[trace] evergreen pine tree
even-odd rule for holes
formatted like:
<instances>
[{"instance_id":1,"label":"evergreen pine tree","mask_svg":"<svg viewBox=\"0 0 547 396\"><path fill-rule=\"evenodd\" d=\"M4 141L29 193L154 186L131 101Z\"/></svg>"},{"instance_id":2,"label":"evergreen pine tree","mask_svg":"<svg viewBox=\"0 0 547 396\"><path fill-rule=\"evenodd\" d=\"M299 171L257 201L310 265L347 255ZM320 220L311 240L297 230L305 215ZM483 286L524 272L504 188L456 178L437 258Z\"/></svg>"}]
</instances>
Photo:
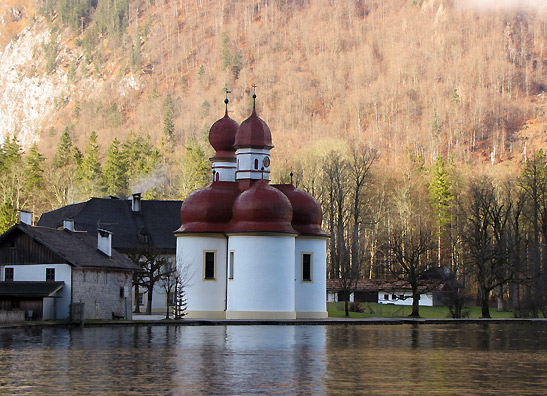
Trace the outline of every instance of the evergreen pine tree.
<instances>
[{"instance_id":1,"label":"evergreen pine tree","mask_svg":"<svg viewBox=\"0 0 547 396\"><path fill-rule=\"evenodd\" d=\"M451 217L451 212L453 197L449 173L446 168L445 163L442 157L438 155L432 170L432 177L429 186L429 196L431 204L438 217L438 222L440 226L445 226L450 223Z\"/></svg>"},{"instance_id":2,"label":"evergreen pine tree","mask_svg":"<svg viewBox=\"0 0 547 396\"><path fill-rule=\"evenodd\" d=\"M97 135L95 131L92 131L87 144L84 150L84 155L78 169L78 174L80 193L82 194L82 198L87 198L94 195L102 195L103 189L102 170L99 155L99 146L97 142Z\"/></svg>"},{"instance_id":3,"label":"evergreen pine tree","mask_svg":"<svg viewBox=\"0 0 547 396\"><path fill-rule=\"evenodd\" d=\"M66 166L71 165L73 157L73 143L69 133L69 129L67 126L64 131L60 137L53 160L53 164L55 168L61 168Z\"/></svg>"},{"instance_id":4,"label":"evergreen pine tree","mask_svg":"<svg viewBox=\"0 0 547 396\"><path fill-rule=\"evenodd\" d=\"M0 234L4 233L7 230L12 226L17 223L17 211L12 202L11 199L8 199L3 201L0 205Z\"/></svg>"},{"instance_id":5,"label":"evergreen pine tree","mask_svg":"<svg viewBox=\"0 0 547 396\"><path fill-rule=\"evenodd\" d=\"M164 102L164 121L163 126L162 145L166 150L168 152L172 151L175 143L175 136L174 113L174 106L172 98L170 94L168 94Z\"/></svg>"},{"instance_id":6,"label":"evergreen pine tree","mask_svg":"<svg viewBox=\"0 0 547 396\"><path fill-rule=\"evenodd\" d=\"M443 229L450 224L452 215L452 203L454 196L453 196L449 173L445 166L445 162L441 156L438 156L433 167L431 181L428 187L429 189L429 199L436 216L436 220L438 229L437 234L437 255L438 265L441 266L441 250Z\"/></svg>"},{"instance_id":7,"label":"evergreen pine tree","mask_svg":"<svg viewBox=\"0 0 547 396\"><path fill-rule=\"evenodd\" d=\"M56 198L55 206L64 206L73 201L74 197L74 186L78 176L77 171L79 162L81 161L82 154L78 148L74 146L69 132L69 128L66 127L59 140L53 160L53 162L47 174L47 180L46 187L51 194Z\"/></svg>"},{"instance_id":8,"label":"evergreen pine tree","mask_svg":"<svg viewBox=\"0 0 547 396\"><path fill-rule=\"evenodd\" d=\"M24 173L25 179L25 187L28 194L32 196L38 193L43 188L44 174L43 163L44 165L45 160L44 156L40 153L39 154L37 143L34 143L31 147L27 155L26 160L26 165Z\"/></svg>"},{"instance_id":9,"label":"evergreen pine tree","mask_svg":"<svg viewBox=\"0 0 547 396\"><path fill-rule=\"evenodd\" d=\"M211 176L208 158L196 138L190 138L187 143L186 148L186 153L182 160L181 169L178 173L180 180L179 184L181 187L178 195L184 198L191 192L198 188L206 185L210 180Z\"/></svg>"},{"instance_id":10,"label":"evergreen pine tree","mask_svg":"<svg viewBox=\"0 0 547 396\"><path fill-rule=\"evenodd\" d=\"M121 149L121 143L116 137L110 145L106 154L106 159L103 170L103 181L107 194L115 196L124 197L128 195L129 180L128 173L128 162L124 153Z\"/></svg>"},{"instance_id":11,"label":"evergreen pine tree","mask_svg":"<svg viewBox=\"0 0 547 396\"><path fill-rule=\"evenodd\" d=\"M183 283L183 279L179 277L175 277L175 307L174 319L178 320L182 318L187 315L187 300L185 292L184 284Z\"/></svg>"},{"instance_id":12,"label":"evergreen pine tree","mask_svg":"<svg viewBox=\"0 0 547 396\"><path fill-rule=\"evenodd\" d=\"M234 54L231 70L233 75L234 79L237 80L239 76L239 74L242 68L242 58L241 54L239 50L236 50Z\"/></svg>"},{"instance_id":13,"label":"evergreen pine tree","mask_svg":"<svg viewBox=\"0 0 547 396\"><path fill-rule=\"evenodd\" d=\"M129 179L134 179L149 174L152 169L157 165L161 157L159 151L152 146L150 142L150 136L145 137L137 136L132 130L122 147L123 154L128 164L130 164L128 171Z\"/></svg>"},{"instance_id":14,"label":"evergreen pine tree","mask_svg":"<svg viewBox=\"0 0 547 396\"><path fill-rule=\"evenodd\" d=\"M222 47L222 70L226 70L225 69L230 67L232 61L230 51L230 41L229 37L227 33L224 33Z\"/></svg>"},{"instance_id":15,"label":"evergreen pine tree","mask_svg":"<svg viewBox=\"0 0 547 396\"><path fill-rule=\"evenodd\" d=\"M23 174L24 168L22 157L22 150L15 136L10 137L8 136L0 147L0 197L2 200L0 204L0 233L2 233L17 222L17 210L24 206L25 197L24 190L24 178Z\"/></svg>"}]
</instances>

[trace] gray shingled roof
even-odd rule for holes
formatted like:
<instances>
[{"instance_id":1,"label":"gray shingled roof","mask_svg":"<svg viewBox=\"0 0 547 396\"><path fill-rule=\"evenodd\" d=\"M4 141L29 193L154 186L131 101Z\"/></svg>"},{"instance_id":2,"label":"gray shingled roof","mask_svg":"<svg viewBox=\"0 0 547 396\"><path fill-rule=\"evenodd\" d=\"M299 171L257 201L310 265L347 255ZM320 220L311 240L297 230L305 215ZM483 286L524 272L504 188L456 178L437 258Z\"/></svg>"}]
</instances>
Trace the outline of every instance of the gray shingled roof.
<instances>
[{"instance_id":1,"label":"gray shingled roof","mask_svg":"<svg viewBox=\"0 0 547 396\"><path fill-rule=\"evenodd\" d=\"M176 239L173 232L180 227L180 210L182 201L147 200L141 200L141 212L133 212L131 206L131 200L100 198L93 198L85 202L70 205L42 214L37 225L53 228L62 228L64 219L74 219L75 229L95 233L98 227L113 232L113 238L112 247L121 252L125 252L138 248L144 248L158 250L163 253L175 254L176 248Z\"/></svg>"},{"instance_id":2,"label":"gray shingled roof","mask_svg":"<svg viewBox=\"0 0 547 396\"><path fill-rule=\"evenodd\" d=\"M59 230L46 227L34 226L23 224L17 224L0 236L0 240L4 238L8 235L19 230L46 247L64 259L67 263L77 267L84 267L105 268L137 271L141 268L123 255L112 248L111 257L109 257L97 248L97 233L91 235L86 232L72 232L65 230Z\"/></svg>"},{"instance_id":3,"label":"gray shingled roof","mask_svg":"<svg viewBox=\"0 0 547 396\"><path fill-rule=\"evenodd\" d=\"M64 282L32 281L9 281L5 282L0 282L0 296L19 297L46 297L51 295L56 292L64 286Z\"/></svg>"}]
</instances>

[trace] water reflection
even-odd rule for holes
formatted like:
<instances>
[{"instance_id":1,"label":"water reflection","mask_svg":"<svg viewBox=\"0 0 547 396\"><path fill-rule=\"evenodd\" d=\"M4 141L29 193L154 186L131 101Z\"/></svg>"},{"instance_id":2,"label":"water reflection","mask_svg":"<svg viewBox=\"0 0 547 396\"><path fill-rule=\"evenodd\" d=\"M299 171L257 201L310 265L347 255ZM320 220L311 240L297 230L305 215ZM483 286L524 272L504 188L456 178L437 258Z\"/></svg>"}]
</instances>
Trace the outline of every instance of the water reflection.
<instances>
[{"instance_id":1,"label":"water reflection","mask_svg":"<svg viewBox=\"0 0 547 396\"><path fill-rule=\"evenodd\" d=\"M547 387L547 325L491 325L354 326L226 326L192 327L158 326L105 328L0 330L0 394L35 395L161 395L288 394L292 395L389 394L541 394Z\"/></svg>"},{"instance_id":2,"label":"water reflection","mask_svg":"<svg viewBox=\"0 0 547 396\"><path fill-rule=\"evenodd\" d=\"M174 380L179 391L185 391L189 394L253 394L258 389L267 389L269 393L292 394L316 394L324 388L323 381L325 374L325 328L312 326L303 328L288 326L268 326L244 327L235 326L231 327L185 327L180 329L180 339L177 348L179 352L176 376ZM188 364L189 358L192 364Z\"/></svg>"}]
</instances>

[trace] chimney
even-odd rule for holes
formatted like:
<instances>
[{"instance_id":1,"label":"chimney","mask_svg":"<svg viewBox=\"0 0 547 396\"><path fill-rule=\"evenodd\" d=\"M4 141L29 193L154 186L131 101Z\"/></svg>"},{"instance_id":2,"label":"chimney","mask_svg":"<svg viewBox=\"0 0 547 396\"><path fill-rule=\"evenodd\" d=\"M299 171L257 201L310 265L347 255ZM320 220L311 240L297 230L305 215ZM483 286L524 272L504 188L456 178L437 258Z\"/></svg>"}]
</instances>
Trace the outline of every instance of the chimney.
<instances>
[{"instance_id":1,"label":"chimney","mask_svg":"<svg viewBox=\"0 0 547 396\"><path fill-rule=\"evenodd\" d=\"M111 257L112 247L112 232L102 229L98 229L98 249L109 257Z\"/></svg>"},{"instance_id":2,"label":"chimney","mask_svg":"<svg viewBox=\"0 0 547 396\"><path fill-rule=\"evenodd\" d=\"M20 223L30 225L32 225L33 216L32 212L24 210L21 210L20 213Z\"/></svg>"},{"instance_id":3,"label":"chimney","mask_svg":"<svg viewBox=\"0 0 547 396\"><path fill-rule=\"evenodd\" d=\"M136 193L132 194L132 211L135 212L141 212L141 193Z\"/></svg>"},{"instance_id":4,"label":"chimney","mask_svg":"<svg viewBox=\"0 0 547 396\"><path fill-rule=\"evenodd\" d=\"M75 227L74 220L72 219L65 219L63 222L63 228L68 231L73 232L75 231Z\"/></svg>"}]
</instances>

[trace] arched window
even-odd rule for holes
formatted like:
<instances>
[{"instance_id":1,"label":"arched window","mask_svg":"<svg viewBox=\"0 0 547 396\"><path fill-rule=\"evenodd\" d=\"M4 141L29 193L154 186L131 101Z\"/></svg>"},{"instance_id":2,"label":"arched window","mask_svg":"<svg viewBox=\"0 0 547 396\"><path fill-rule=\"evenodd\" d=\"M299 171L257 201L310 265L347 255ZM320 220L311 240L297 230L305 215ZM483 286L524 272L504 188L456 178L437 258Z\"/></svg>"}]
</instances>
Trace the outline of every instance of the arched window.
<instances>
[{"instance_id":1,"label":"arched window","mask_svg":"<svg viewBox=\"0 0 547 396\"><path fill-rule=\"evenodd\" d=\"M255 159L254 164L254 168L257 169L258 169L258 159Z\"/></svg>"},{"instance_id":2,"label":"arched window","mask_svg":"<svg viewBox=\"0 0 547 396\"><path fill-rule=\"evenodd\" d=\"M219 179L219 172L217 172L216 175L216 180L218 183Z\"/></svg>"}]
</instances>

